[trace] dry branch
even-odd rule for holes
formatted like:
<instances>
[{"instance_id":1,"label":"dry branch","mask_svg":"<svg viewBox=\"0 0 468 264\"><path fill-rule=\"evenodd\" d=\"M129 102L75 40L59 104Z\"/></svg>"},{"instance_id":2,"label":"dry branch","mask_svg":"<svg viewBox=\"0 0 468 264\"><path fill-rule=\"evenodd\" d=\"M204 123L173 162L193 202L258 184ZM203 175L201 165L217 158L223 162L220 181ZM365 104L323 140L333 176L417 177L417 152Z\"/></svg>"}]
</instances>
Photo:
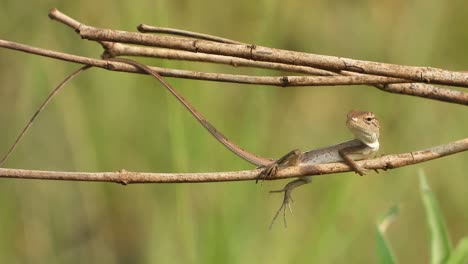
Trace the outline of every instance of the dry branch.
<instances>
[{"instance_id":1,"label":"dry branch","mask_svg":"<svg viewBox=\"0 0 468 264\"><path fill-rule=\"evenodd\" d=\"M100 172L96 173L86 172L71 172L30 170L10 169L0 168L0 178L36 179L41 180L91 181L106 182L111 182L123 184L144 183L184 183L215 182L233 181L256 180L260 170L255 170L228 172L198 173L158 173L130 172L125 170L121 170L116 172ZM468 150L468 137L461 140L419 151L392 155L388 155L373 159L358 161L356 162L365 169L378 169L387 170L420 163L464 151ZM344 163L329 163L304 166L289 167L279 171L277 175L273 178L267 180L275 180L305 176L315 176L327 174L347 172L354 171Z\"/></svg>"},{"instance_id":2,"label":"dry branch","mask_svg":"<svg viewBox=\"0 0 468 264\"><path fill-rule=\"evenodd\" d=\"M460 104L464 105L468 105L468 93L460 91L448 89L443 88L431 85L420 83L405 83L401 84L374 85L383 91L388 92L407 95L415 96L442 101Z\"/></svg>"},{"instance_id":3,"label":"dry branch","mask_svg":"<svg viewBox=\"0 0 468 264\"><path fill-rule=\"evenodd\" d=\"M392 83L407 82L407 80L395 78L389 78L380 76L368 75L361 75L343 76L339 75L331 76L277 76L279 77L263 76L237 75L231 74L211 73L172 69L156 67L150 67L162 76L223 82L227 82L247 84L255 84L277 86L308 86L339 85L382 84ZM67 61L106 69L114 71L119 71L146 74L137 68L124 63L106 60L96 59L80 56L49 50L39 48L4 40L0 40L0 47L4 47L25 52Z\"/></svg>"},{"instance_id":4,"label":"dry branch","mask_svg":"<svg viewBox=\"0 0 468 264\"><path fill-rule=\"evenodd\" d=\"M136 47L123 44L99 41L106 49L106 55L111 57L121 55L154 56L164 58L203 61L228 64L238 66L243 66L274 69L289 72L296 72L311 75L329 76L327 77L299 76L281 76L277 77L267 76L251 76L200 72L172 69L151 67L161 75L167 77L186 78L202 80L239 83L281 86L285 87L290 86L342 85L350 85L365 84L372 85L384 91L415 96L448 102L468 105L468 93L424 84L407 83L411 80L381 76L377 76L346 71L335 72L301 65L291 65L282 63L248 60L250 59L232 57L227 54L216 55L200 53L187 52L182 50L158 49L146 47ZM0 40L0 46L6 48L13 49L72 62L119 71L132 72L139 72L136 68L122 64L110 63L106 61L47 50L7 41ZM54 9L48 15L73 28L81 28L85 26ZM179 34L178 30L162 29L166 33ZM205 38L215 41L222 41L213 35ZM195 37L201 34L188 31L188 36ZM225 42L233 41L224 38ZM211 42L215 45L223 43ZM348 77L339 76L343 75Z\"/></svg>"},{"instance_id":5,"label":"dry branch","mask_svg":"<svg viewBox=\"0 0 468 264\"><path fill-rule=\"evenodd\" d=\"M438 68L407 66L359 60L354 59L292 51L277 49L254 45L236 44L228 44L204 40L165 36L98 28L83 24L67 16L56 9L52 9L49 14L49 17L67 25L74 29L81 37L88 40L117 42L174 49L203 53L220 55L224 55L254 60L312 67L336 72L347 71L399 78L407 79L411 81L464 87L468 87L468 73L451 71Z\"/></svg>"},{"instance_id":6,"label":"dry branch","mask_svg":"<svg viewBox=\"0 0 468 264\"><path fill-rule=\"evenodd\" d=\"M421 97L459 104L468 105L468 93L442 88L432 86L425 84L408 83L396 84L393 82L405 82L401 79L381 76L366 75L349 72L341 72L344 74L351 74L351 76L340 76L332 72L315 69L309 67L285 65L289 67L278 66L283 68L282 70L295 72L300 67L300 71L308 68L312 70L315 75L329 74L329 77L315 76L281 76L277 77L263 76L254 76L214 73L199 72L155 67L150 67L164 77L169 77L193 79L211 81L250 84L280 86L306 86L329 85L342 85L375 84L375 86L384 91ZM24 52L52 58L106 69L116 71L146 74L134 67L123 63L113 62L49 50L0 39L0 47L16 50ZM261 62L257 62L256 67L262 67ZM109 44L102 44L108 47ZM386 87L381 84L388 84Z\"/></svg>"},{"instance_id":7,"label":"dry branch","mask_svg":"<svg viewBox=\"0 0 468 264\"><path fill-rule=\"evenodd\" d=\"M104 55L110 57L125 55L134 56L147 56L170 59L201 61L251 67L264 68L306 74L310 76L256 76L210 73L152 67L161 76L227 82L287 86L342 85L368 84L387 92L404 94L461 104L468 105L468 93L429 85L426 83L432 83L456 86L468 87L468 73L451 71L435 68L406 66L303 53L250 45L218 37L192 32L163 28L151 28L145 25L140 26L140 30L190 37L195 39L110 30L86 26L54 9L49 12L50 17L76 30L82 38L98 41L106 50ZM0 168L0 177L11 178L115 182L124 184L139 183L211 182L218 181L256 180L259 170L231 172L173 174L169 173L143 173L126 171L94 173L18 170ZM391 169L414 164L468 150L468 138L420 151L386 156L357 162L361 166L368 169ZM117 71L136 73L144 73L135 67L121 62L91 58L38 48L0 39L0 47L16 50L76 63ZM331 163L299 167L292 167L281 170L273 180L311 175L317 175L352 171L345 163ZM122 43L138 44L144 46L131 46Z\"/></svg>"},{"instance_id":8,"label":"dry branch","mask_svg":"<svg viewBox=\"0 0 468 264\"><path fill-rule=\"evenodd\" d=\"M267 62L259 61L254 61L242 58L209 54L191 52L178 50L149 47L136 46L112 42L102 42L102 44L105 49L106 54L110 57L125 56L150 57L166 59L170 59L190 61L206 62L230 65L236 67L252 67L276 70L280 71L300 73L311 75L328 76L337 75L336 73L324 70L309 67Z\"/></svg>"}]
</instances>

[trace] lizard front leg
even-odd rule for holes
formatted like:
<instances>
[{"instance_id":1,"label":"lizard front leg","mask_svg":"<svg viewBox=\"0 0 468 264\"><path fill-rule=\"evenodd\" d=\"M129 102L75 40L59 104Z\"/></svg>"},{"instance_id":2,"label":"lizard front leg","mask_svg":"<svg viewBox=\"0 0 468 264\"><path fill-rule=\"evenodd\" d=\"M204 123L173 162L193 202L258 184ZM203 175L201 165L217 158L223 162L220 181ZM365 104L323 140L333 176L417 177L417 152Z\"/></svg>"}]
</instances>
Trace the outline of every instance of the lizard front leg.
<instances>
[{"instance_id":1,"label":"lizard front leg","mask_svg":"<svg viewBox=\"0 0 468 264\"><path fill-rule=\"evenodd\" d=\"M368 147L364 145L365 146L357 146L345 148L338 151L341 157L355 172L361 176L365 175L365 169L358 165L351 156L354 155L358 154L359 155L363 153L366 148L368 148Z\"/></svg>"}]
</instances>

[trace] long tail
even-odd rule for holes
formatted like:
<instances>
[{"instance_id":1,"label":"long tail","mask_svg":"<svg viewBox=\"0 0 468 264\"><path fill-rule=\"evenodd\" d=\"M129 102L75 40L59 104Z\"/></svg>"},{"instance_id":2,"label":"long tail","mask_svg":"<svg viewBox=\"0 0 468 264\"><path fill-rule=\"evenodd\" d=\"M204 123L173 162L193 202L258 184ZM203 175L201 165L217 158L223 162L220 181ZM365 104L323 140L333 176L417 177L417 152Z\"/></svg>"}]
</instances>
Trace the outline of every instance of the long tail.
<instances>
[{"instance_id":1,"label":"long tail","mask_svg":"<svg viewBox=\"0 0 468 264\"><path fill-rule=\"evenodd\" d=\"M155 78L173 94L199 122L202 126L206 128L217 140L234 153L245 160L255 165L260 166L266 165L270 164L273 160L266 158L258 156L243 149L237 145L227 139L223 134L218 131L181 95L155 71L147 66L133 60L120 58L112 58L108 60L129 64L149 74Z\"/></svg>"}]
</instances>

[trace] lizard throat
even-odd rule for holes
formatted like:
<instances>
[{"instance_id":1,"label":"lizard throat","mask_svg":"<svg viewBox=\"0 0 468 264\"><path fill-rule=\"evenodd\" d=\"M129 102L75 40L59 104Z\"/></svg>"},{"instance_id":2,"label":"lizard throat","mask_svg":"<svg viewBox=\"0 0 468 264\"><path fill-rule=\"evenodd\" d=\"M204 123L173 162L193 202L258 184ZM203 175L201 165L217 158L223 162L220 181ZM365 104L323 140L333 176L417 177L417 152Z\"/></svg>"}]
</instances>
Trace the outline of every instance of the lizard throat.
<instances>
[{"instance_id":1,"label":"lizard throat","mask_svg":"<svg viewBox=\"0 0 468 264\"><path fill-rule=\"evenodd\" d=\"M379 134L368 131L356 129L352 130L352 131L356 138L357 139L370 148L374 151L378 151L379 147L378 135Z\"/></svg>"},{"instance_id":2,"label":"lizard throat","mask_svg":"<svg viewBox=\"0 0 468 264\"><path fill-rule=\"evenodd\" d=\"M377 152L380 146L379 142L380 141L376 140L373 142L368 143L366 142L362 142L369 147L375 152Z\"/></svg>"}]
</instances>

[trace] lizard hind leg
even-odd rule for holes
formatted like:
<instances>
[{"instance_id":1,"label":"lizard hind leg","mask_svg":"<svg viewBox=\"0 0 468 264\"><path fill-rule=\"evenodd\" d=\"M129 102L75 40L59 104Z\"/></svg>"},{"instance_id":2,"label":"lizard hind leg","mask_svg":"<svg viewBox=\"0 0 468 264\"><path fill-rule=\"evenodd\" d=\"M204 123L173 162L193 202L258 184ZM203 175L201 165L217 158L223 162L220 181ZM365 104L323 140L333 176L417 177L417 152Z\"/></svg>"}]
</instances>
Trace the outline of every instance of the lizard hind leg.
<instances>
[{"instance_id":1,"label":"lizard hind leg","mask_svg":"<svg viewBox=\"0 0 468 264\"><path fill-rule=\"evenodd\" d=\"M302 177L292 181L287 184L283 189L270 191L270 193L277 193L284 192L284 196L283 201L280 207L275 214L270 224L269 228L271 231L271 229L273 225L280 213L281 212L283 212L283 219L285 228L287 228L286 213L286 209L288 208L292 215L291 202L294 202L291 195L293 190L298 187L311 182L312 178L309 176L306 177Z\"/></svg>"},{"instance_id":2,"label":"lizard hind leg","mask_svg":"<svg viewBox=\"0 0 468 264\"><path fill-rule=\"evenodd\" d=\"M303 156L303 152L298 149L294 149L279 159L275 161L268 165L258 167L263 169L258 176L256 180L256 183L258 183L258 180L263 180L274 177L280 168L283 168L289 166L295 166L299 164Z\"/></svg>"}]
</instances>

